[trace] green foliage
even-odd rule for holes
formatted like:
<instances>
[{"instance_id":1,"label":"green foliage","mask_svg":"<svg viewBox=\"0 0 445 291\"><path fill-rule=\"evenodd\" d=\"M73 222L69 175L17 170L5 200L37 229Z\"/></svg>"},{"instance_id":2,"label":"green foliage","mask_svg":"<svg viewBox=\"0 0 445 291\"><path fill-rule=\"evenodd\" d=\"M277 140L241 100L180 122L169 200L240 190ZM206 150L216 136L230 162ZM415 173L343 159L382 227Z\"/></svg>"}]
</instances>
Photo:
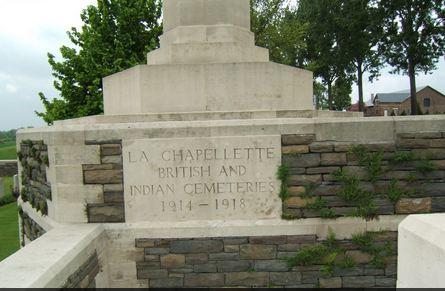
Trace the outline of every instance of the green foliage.
<instances>
[{"instance_id":1,"label":"green foliage","mask_svg":"<svg viewBox=\"0 0 445 291\"><path fill-rule=\"evenodd\" d=\"M380 46L380 50L386 60L393 68L393 73L404 73L408 75L410 79L411 96L415 96L416 90L416 74L420 72L427 73L436 69L436 65L438 61L445 53L444 13L444 2L440 0L433 0L429 1L419 0L380 0L379 7L384 18L382 25L384 29L384 34ZM419 113L416 98L411 98L411 114L415 115Z\"/></svg>"},{"instance_id":2,"label":"green foliage","mask_svg":"<svg viewBox=\"0 0 445 291\"><path fill-rule=\"evenodd\" d=\"M386 263L385 258L392 255L393 251L390 243L388 242L383 245L375 243L375 237L377 233L365 232L366 233L361 233L353 235L352 240L355 244L359 246L359 249L363 252L368 254L372 256L372 260L371 263L374 267L382 269L385 268Z\"/></svg>"},{"instance_id":3,"label":"green foliage","mask_svg":"<svg viewBox=\"0 0 445 291\"><path fill-rule=\"evenodd\" d=\"M5 195L1 197L0 198L0 206L2 206L12 203L16 201L16 199L13 195L9 194L10 195Z\"/></svg>"},{"instance_id":4,"label":"green foliage","mask_svg":"<svg viewBox=\"0 0 445 291\"><path fill-rule=\"evenodd\" d=\"M394 204L396 204L401 198L409 196L408 192L399 186L399 182L397 180L393 179L390 183L390 184L386 192L386 197Z\"/></svg>"},{"instance_id":5,"label":"green foliage","mask_svg":"<svg viewBox=\"0 0 445 291\"><path fill-rule=\"evenodd\" d=\"M411 151L396 151L393 155L390 160L391 162L396 164L410 162L414 161L416 159L416 155Z\"/></svg>"},{"instance_id":6,"label":"green foliage","mask_svg":"<svg viewBox=\"0 0 445 291\"><path fill-rule=\"evenodd\" d=\"M17 158L16 150L16 146L15 141L7 141L9 142L1 143L0 144L0 160L12 160Z\"/></svg>"},{"instance_id":7,"label":"green foliage","mask_svg":"<svg viewBox=\"0 0 445 291\"><path fill-rule=\"evenodd\" d=\"M102 78L129 68L146 62L146 53L158 47L159 39L162 29L160 22L162 4L160 0L98 0L97 6L90 5L82 12L81 17L83 25L80 31L74 28L68 33L70 39L74 47L61 46L60 50L63 60L58 62L53 54L48 54L48 60L53 70L53 74L56 79L54 86L60 93L61 99L55 99L47 98L43 93L39 94L45 108L44 112L37 113L44 121L51 125L56 120L100 114L103 112Z\"/></svg>"},{"instance_id":8,"label":"green foliage","mask_svg":"<svg viewBox=\"0 0 445 291\"><path fill-rule=\"evenodd\" d=\"M330 276L333 274L335 266L345 269L355 267L356 263L352 258L345 255L346 250L337 246L336 237L332 230L330 228L328 235L325 241L320 244L305 247L298 251L295 256L287 259L287 263L290 268L296 266L322 265L320 270L323 275Z\"/></svg>"},{"instance_id":9,"label":"green foliage","mask_svg":"<svg viewBox=\"0 0 445 291\"><path fill-rule=\"evenodd\" d=\"M433 162L431 160L425 159L421 159L423 160L420 160L418 165L416 165L416 171L417 171L423 174L427 174L436 170L437 170L438 166Z\"/></svg>"},{"instance_id":10,"label":"green foliage","mask_svg":"<svg viewBox=\"0 0 445 291\"><path fill-rule=\"evenodd\" d=\"M286 5L287 0L251 0L251 26L255 36L255 41L258 46L268 48L270 53L270 57L272 61L292 66L302 66L303 58L303 52L306 46L305 39L308 25L300 20L297 16L296 9L290 7Z\"/></svg>"},{"instance_id":11,"label":"green foliage","mask_svg":"<svg viewBox=\"0 0 445 291\"><path fill-rule=\"evenodd\" d=\"M333 173L333 176L339 181L342 186L341 190L336 194L344 200L349 202L353 202L357 208L351 215L368 219L372 219L377 217L378 210L377 206L373 200L374 196L371 192L361 189L360 185L360 181L355 175L349 174L343 169L340 169Z\"/></svg>"},{"instance_id":12,"label":"green foliage","mask_svg":"<svg viewBox=\"0 0 445 291\"><path fill-rule=\"evenodd\" d=\"M0 261L1 261L19 249L19 240L18 217L18 207L16 203L11 203L0 207L0 244Z\"/></svg>"},{"instance_id":13,"label":"green foliage","mask_svg":"<svg viewBox=\"0 0 445 291\"><path fill-rule=\"evenodd\" d=\"M363 145L359 145L351 148L350 152L358 159L360 166L365 167L368 173L368 180L372 182L376 182L384 172L383 167L383 151L382 149L377 152L369 152Z\"/></svg>"},{"instance_id":14,"label":"green foliage","mask_svg":"<svg viewBox=\"0 0 445 291\"><path fill-rule=\"evenodd\" d=\"M285 165L280 165L278 168L277 173L277 177L281 182L279 195L280 197L283 201L287 200L290 196L288 189L288 184L287 186L289 175L289 168Z\"/></svg>"},{"instance_id":15,"label":"green foliage","mask_svg":"<svg viewBox=\"0 0 445 291\"><path fill-rule=\"evenodd\" d=\"M294 215L286 213L283 213L281 216L282 219L285 220L293 220L298 219L298 217Z\"/></svg>"}]
</instances>

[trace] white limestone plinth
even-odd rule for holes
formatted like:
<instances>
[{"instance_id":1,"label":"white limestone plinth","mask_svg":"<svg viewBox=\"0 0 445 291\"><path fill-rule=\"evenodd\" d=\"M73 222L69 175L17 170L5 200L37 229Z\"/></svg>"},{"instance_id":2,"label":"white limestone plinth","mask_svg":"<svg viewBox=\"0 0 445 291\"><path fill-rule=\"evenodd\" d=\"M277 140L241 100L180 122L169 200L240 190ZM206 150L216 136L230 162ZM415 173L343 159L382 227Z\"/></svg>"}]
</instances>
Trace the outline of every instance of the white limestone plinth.
<instances>
[{"instance_id":1,"label":"white limestone plinth","mask_svg":"<svg viewBox=\"0 0 445 291\"><path fill-rule=\"evenodd\" d=\"M445 265L445 214L429 214L427 215L409 215L399 226L398 251L398 275L397 288L441 288L445 287L445 279L444 275Z\"/></svg>"},{"instance_id":2,"label":"white limestone plinth","mask_svg":"<svg viewBox=\"0 0 445 291\"><path fill-rule=\"evenodd\" d=\"M105 115L139 114L146 113L230 111L257 110L313 110L312 98L313 88L311 72L273 63L236 63L230 64L175 65L143 66L138 66L108 77L104 79L104 103Z\"/></svg>"}]
</instances>

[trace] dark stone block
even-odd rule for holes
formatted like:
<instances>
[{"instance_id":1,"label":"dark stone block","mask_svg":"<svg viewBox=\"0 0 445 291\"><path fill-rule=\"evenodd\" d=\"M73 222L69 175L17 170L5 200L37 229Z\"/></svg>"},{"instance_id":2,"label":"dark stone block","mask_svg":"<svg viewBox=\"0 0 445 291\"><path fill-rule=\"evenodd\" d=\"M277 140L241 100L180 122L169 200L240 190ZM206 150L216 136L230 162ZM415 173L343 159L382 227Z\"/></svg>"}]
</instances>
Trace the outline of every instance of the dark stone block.
<instances>
[{"instance_id":1,"label":"dark stone block","mask_svg":"<svg viewBox=\"0 0 445 291\"><path fill-rule=\"evenodd\" d=\"M269 271L276 272L284 272L289 270L289 268L287 262L283 260L257 260L259 261L255 261L254 268L256 272L260 271L271 272Z\"/></svg>"},{"instance_id":2,"label":"dark stone block","mask_svg":"<svg viewBox=\"0 0 445 291\"><path fill-rule=\"evenodd\" d=\"M165 269L138 269L137 272L137 279L154 279L167 278L168 276L168 271Z\"/></svg>"},{"instance_id":3,"label":"dark stone block","mask_svg":"<svg viewBox=\"0 0 445 291\"><path fill-rule=\"evenodd\" d=\"M150 279L149 282L149 287L154 288L172 288L183 287L183 278L175 277L167 277L169 278L154 279Z\"/></svg>"},{"instance_id":4,"label":"dark stone block","mask_svg":"<svg viewBox=\"0 0 445 291\"><path fill-rule=\"evenodd\" d=\"M123 203L116 204L112 203L104 204L87 204L88 223L112 223L125 222L125 211Z\"/></svg>"},{"instance_id":5,"label":"dark stone block","mask_svg":"<svg viewBox=\"0 0 445 291\"><path fill-rule=\"evenodd\" d=\"M431 197L440 196L444 196L445 198L445 183L427 183L423 185L423 188L425 192L425 195Z\"/></svg>"},{"instance_id":6,"label":"dark stone block","mask_svg":"<svg viewBox=\"0 0 445 291\"><path fill-rule=\"evenodd\" d=\"M254 244L282 244L286 243L287 239L287 237L285 236L262 236L260 237L249 237L249 243Z\"/></svg>"},{"instance_id":7,"label":"dark stone block","mask_svg":"<svg viewBox=\"0 0 445 291\"><path fill-rule=\"evenodd\" d=\"M264 287L268 285L269 283L269 273L265 272L239 272L235 273L227 273L226 276L225 285L228 286L235 286L256 287Z\"/></svg>"},{"instance_id":8,"label":"dark stone block","mask_svg":"<svg viewBox=\"0 0 445 291\"><path fill-rule=\"evenodd\" d=\"M282 145L307 145L311 143L315 140L315 135L297 135L293 134L295 135L282 135Z\"/></svg>"},{"instance_id":9,"label":"dark stone block","mask_svg":"<svg viewBox=\"0 0 445 291\"><path fill-rule=\"evenodd\" d=\"M146 248L144 251L145 254L148 255L162 255L170 253L168 248Z\"/></svg>"},{"instance_id":10,"label":"dark stone block","mask_svg":"<svg viewBox=\"0 0 445 291\"><path fill-rule=\"evenodd\" d=\"M273 259L276 257L276 253L277 247L274 245L241 245L240 248L240 254L242 259L255 259L262 260Z\"/></svg>"},{"instance_id":11,"label":"dark stone block","mask_svg":"<svg viewBox=\"0 0 445 291\"><path fill-rule=\"evenodd\" d=\"M445 197L432 197L432 212L445 212Z\"/></svg>"},{"instance_id":12,"label":"dark stone block","mask_svg":"<svg viewBox=\"0 0 445 291\"><path fill-rule=\"evenodd\" d=\"M243 272L248 271L252 268L252 264L250 261L244 260L239 260L237 261L221 261L217 263L217 271L220 272Z\"/></svg>"},{"instance_id":13,"label":"dark stone block","mask_svg":"<svg viewBox=\"0 0 445 291\"><path fill-rule=\"evenodd\" d=\"M138 248L147 248L156 246L154 244L155 240L153 239L136 239L135 242L135 246Z\"/></svg>"},{"instance_id":14,"label":"dark stone block","mask_svg":"<svg viewBox=\"0 0 445 291\"><path fill-rule=\"evenodd\" d=\"M343 288L367 288L374 287L375 285L375 277L373 276L362 276L358 277L343 277Z\"/></svg>"},{"instance_id":15,"label":"dark stone block","mask_svg":"<svg viewBox=\"0 0 445 291\"><path fill-rule=\"evenodd\" d=\"M204 264L208 262L208 254L206 253L200 253L198 254L187 254L186 257L186 263L189 264L193 265L198 264Z\"/></svg>"},{"instance_id":16,"label":"dark stone block","mask_svg":"<svg viewBox=\"0 0 445 291\"><path fill-rule=\"evenodd\" d=\"M157 270L161 268L160 262L137 262L136 265L137 270Z\"/></svg>"},{"instance_id":17,"label":"dark stone block","mask_svg":"<svg viewBox=\"0 0 445 291\"><path fill-rule=\"evenodd\" d=\"M317 271L308 271L306 272L302 272L302 283L307 284L316 284L318 281L319 276L320 278L320 273Z\"/></svg>"},{"instance_id":18,"label":"dark stone block","mask_svg":"<svg viewBox=\"0 0 445 291\"><path fill-rule=\"evenodd\" d=\"M317 167L315 168L308 168L306 169L306 173L310 175L313 174L330 174L340 169L340 167Z\"/></svg>"},{"instance_id":19,"label":"dark stone block","mask_svg":"<svg viewBox=\"0 0 445 291\"><path fill-rule=\"evenodd\" d=\"M224 238L223 241L225 245L237 245L244 244L248 242L248 239L243 237L243 238L238 237L234 237L232 238Z\"/></svg>"},{"instance_id":20,"label":"dark stone block","mask_svg":"<svg viewBox=\"0 0 445 291\"><path fill-rule=\"evenodd\" d=\"M214 253L219 252L223 252L223 242L218 240L206 240L202 241L194 240L182 240L178 241L172 241L170 248L171 253L180 253L184 254L193 253L199 253L210 252Z\"/></svg>"},{"instance_id":21,"label":"dark stone block","mask_svg":"<svg viewBox=\"0 0 445 291\"><path fill-rule=\"evenodd\" d=\"M319 163L323 166L342 166L347 165L347 157L345 153L322 153L321 156L321 163Z\"/></svg>"},{"instance_id":22,"label":"dark stone block","mask_svg":"<svg viewBox=\"0 0 445 291\"><path fill-rule=\"evenodd\" d=\"M217 265L213 263L211 264L202 264L196 265L193 267L193 271L196 273L216 273L217 271Z\"/></svg>"},{"instance_id":23,"label":"dark stone block","mask_svg":"<svg viewBox=\"0 0 445 291\"><path fill-rule=\"evenodd\" d=\"M107 203L123 203L124 201L124 193L122 192L104 192L104 202Z\"/></svg>"},{"instance_id":24,"label":"dark stone block","mask_svg":"<svg viewBox=\"0 0 445 291\"><path fill-rule=\"evenodd\" d=\"M357 267L344 269L339 267L334 267L334 275L337 276L343 277L348 276L359 276L363 275L363 268L358 266Z\"/></svg>"},{"instance_id":25,"label":"dark stone block","mask_svg":"<svg viewBox=\"0 0 445 291\"><path fill-rule=\"evenodd\" d=\"M224 274L216 273L205 273L201 274L186 274L184 280L184 287L223 287L224 285Z\"/></svg>"},{"instance_id":26,"label":"dark stone block","mask_svg":"<svg viewBox=\"0 0 445 291\"><path fill-rule=\"evenodd\" d=\"M394 288L396 287L396 283L397 279L396 278L382 277L375 277L375 286L378 287L390 287Z\"/></svg>"},{"instance_id":27,"label":"dark stone block","mask_svg":"<svg viewBox=\"0 0 445 291\"><path fill-rule=\"evenodd\" d=\"M287 166L291 168L301 168L314 167L318 167L320 164L320 154L316 153L311 154L291 155L283 155L282 159L282 163Z\"/></svg>"},{"instance_id":28,"label":"dark stone block","mask_svg":"<svg viewBox=\"0 0 445 291\"><path fill-rule=\"evenodd\" d=\"M111 156L122 155L122 148L121 144L103 144L99 147L101 147L101 156Z\"/></svg>"},{"instance_id":29,"label":"dark stone block","mask_svg":"<svg viewBox=\"0 0 445 291\"><path fill-rule=\"evenodd\" d=\"M322 181L322 177L319 173L318 175L294 175L289 177L289 180L288 185L293 186L301 186L313 184L320 184Z\"/></svg>"},{"instance_id":30,"label":"dark stone block","mask_svg":"<svg viewBox=\"0 0 445 291\"><path fill-rule=\"evenodd\" d=\"M290 252L295 251L301 250L299 249L301 248L300 244L281 244L279 245L278 246L278 251Z\"/></svg>"},{"instance_id":31,"label":"dark stone block","mask_svg":"<svg viewBox=\"0 0 445 291\"><path fill-rule=\"evenodd\" d=\"M297 236L288 236L287 239L287 243L292 244L299 244L308 243L312 243L316 242L317 238L316 235L299 235Z\"/></svg>"},{"instance_id":32,"label":"dark stone block","mask_svg":"<svg viewBox=\"0 0 445 291\"><path fill-rule=\"evenodd\" d=\"M123 176L123 170L96 170L94 171L84 171L84 183L87 184L122 184Z\"/></svg>"},{"instance_id":33,"label":"dark stone block","mask_svg":"<svg viewBox=\"0 0 445 291\"><path fill-rule=\"evenodd\" d=\"M300 272L271 272L270 275L270 283L274 285L288 286L297 285L301 283L301 281L302 277Z\"/></svg>"},{"instance_id":34,"label":"dark stone block","mask_svg":"<svg viewBox=\"0 0 445 291\"><path fill-rule=\"evenodd\" d=\"M239 259L239 255L238 253L234 253L225 252L221 253L210 253L209 256L209 260L212 261L219 261L230 260L234 260Z\"/></svg>"},{"instance_id":35,"label":"dark stone block","mask_svg":"<svg viewBox=\"0 0 445 291\"><path fill-rule=\"evenodd\" d=\"M315 142L309 145L310 152L321 153L330 152L334 151L334 146L332 143L326 142Z\"/></svg>"}]
</instances>

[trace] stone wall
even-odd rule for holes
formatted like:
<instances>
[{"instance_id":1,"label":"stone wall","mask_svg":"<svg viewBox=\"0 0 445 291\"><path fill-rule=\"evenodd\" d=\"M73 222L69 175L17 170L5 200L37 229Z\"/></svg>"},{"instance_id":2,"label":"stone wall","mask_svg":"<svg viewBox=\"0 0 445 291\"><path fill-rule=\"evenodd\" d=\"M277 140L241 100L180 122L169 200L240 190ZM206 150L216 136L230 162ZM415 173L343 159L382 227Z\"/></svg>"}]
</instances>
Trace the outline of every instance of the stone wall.
<instances>
[{"instance_id":1,"label":"stone wall","mask_svg":"<svg viewBox=\"0 0 445 291\"><path fill-rule=\"evenodd\" d=\"M251 237L200 238L184 239L136 239L136 248L144 248L145 261L137 263L137 277L141 280L148 280L149 287L297 287L326 287L330 288L353 287L395 287L396 281L396 271L397 235L393 232L376 234L374 241L375 245L381 245L389 242L392 248L392 252L381 260L385 262L379 267L374 266L372 256L361 250L360 246L349 240L336 240L335 245L344 251L345 256L350 257L354 262L353 266L343 267L334 266L330 275L323 271L326 258L314 263L292 266L288 260L307 247L324 244L315 235Z\"/></svg>"},{"instance_id":2,"label":"stone wall","mask_svg":"<svg viewBox=\"0 0 445 291\"><path fill-rule=\"evenodd\" d=\"M10 177L16 175L18 172L18 165L16 160L10 160L12 161L6 160L8 161L0 161L0 177Z\"/></svg>"},{"instance_id":3,"label":"stone wall","mask_svg":"<svg viewBox=\"0 0 445 291\"><path fill-rule=\"evenodd\" d=\"M62 288L96 288L96 283L95 279L100 269L97 253L95 252L86 262L82 264L76 272L69 277L67 281Z\"/></svg>"},{"instance_id":4,"label":"stone wall","mask_svg":"<svg viewBox=\"0 0 445 291\"><path fill-rule=\"evenodd\" d=\"M52 200L51 187L49 182L47 179L47 167L49 167L48 152L47 145L42 141L25 140L20 143L20 150L18 153L18 157L21 167L21 197L24 202L29 202L34 209L41 212L42 215L48 215L48 205L47 200Z\"/></svg>"},{"instance_id":5,"label":"stone wall","mask_svg":"<svg viewBox=\"0 0 445 291\"><path fill-rule=\"evenodd\" d=\"M422 132L424 133L398 134L395 142L360 144L346 141L342 142L320 141L315 140L315 135L282 135L282 162L287 172L285 183L288 187L283 199L283 218L287 219L316 217L331 218L343 216L362 216L368 219L381 215L406 214L441 212L445 211L445 140L445 132Z\"/></svg>"},{"instance_id":6,"label":"stone wall","mask_svg":"<svg viewBox=\"0 0 445 291\"><path fill-rule=\"evenodd\" d=\"M38 224L26 213L20 208L19 209L19 214L21 226L20 228L21 232L20 234L21 236L21 241L23 245L24 245L26 241L33 241L46 233L46 231Z\"/></svg>"},{"instance_id":7,"label":"stone wall","mask_svg":"<svg viewBox=\"0 0 445 291\"><path fill-rule=\"evenodd\" d=\"M87 145L100 145L100 164L87 164L82 166L84 182L85 185L103 185L103 203L91 203L87 204L87 210L88 222L92 223L115 222L125 222L124 206L122 152L122 146L120 141L105 141L103 142L89 141Z\"/></svg>"}]
</instances>

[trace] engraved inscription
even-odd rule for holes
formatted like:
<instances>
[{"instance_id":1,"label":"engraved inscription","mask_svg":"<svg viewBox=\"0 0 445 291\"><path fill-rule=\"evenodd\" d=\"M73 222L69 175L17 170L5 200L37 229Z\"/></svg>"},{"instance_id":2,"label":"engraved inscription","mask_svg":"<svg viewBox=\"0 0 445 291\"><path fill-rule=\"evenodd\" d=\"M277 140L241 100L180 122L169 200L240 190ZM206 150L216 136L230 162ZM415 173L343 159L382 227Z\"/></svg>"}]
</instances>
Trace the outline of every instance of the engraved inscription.
<instances>
[{"instance_id":1,"label":"engraved inscription","mask_svg":"<svg viewBox=\"0 0 445 291\"><path fill-rule=\"evenodd\" d=\"M280 215L281 208L278 196L278 184L275 173L281 159L279 136L203 138L195 139L160 139L124 141L124 175L126 214L128 222L145 221L167 221L223 219L276 218Z\"/></svg>"}]
</instances>

